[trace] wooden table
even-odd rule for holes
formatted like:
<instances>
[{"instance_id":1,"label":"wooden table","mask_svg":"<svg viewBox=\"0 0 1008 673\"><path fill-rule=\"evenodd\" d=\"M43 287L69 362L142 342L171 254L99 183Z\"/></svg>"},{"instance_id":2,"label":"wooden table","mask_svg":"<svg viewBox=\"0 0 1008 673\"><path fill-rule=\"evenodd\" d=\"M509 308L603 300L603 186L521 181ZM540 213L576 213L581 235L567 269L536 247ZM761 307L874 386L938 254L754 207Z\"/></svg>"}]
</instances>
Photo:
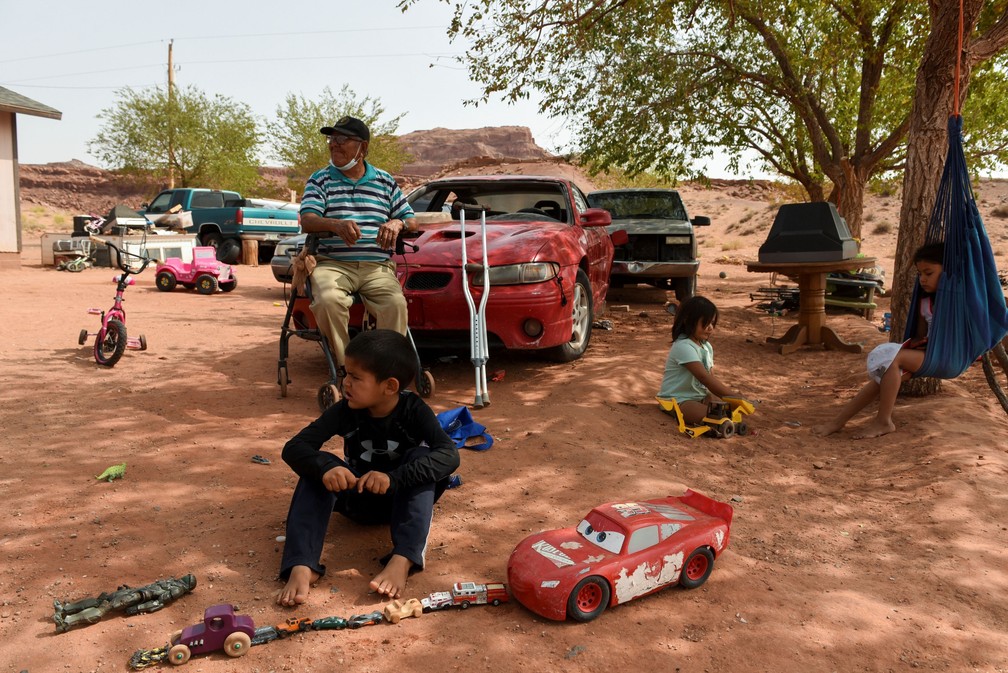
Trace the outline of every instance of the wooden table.
<instances>
[{"instance_id":1,"label":"wooden table","mask_svg":"<svg viewBox=\"0 0 1008 673\"><path fill-rule=\"evenodd\" d=\"M800 298L798 323L794 325L781 337L768 337L766 342L779 344L778 353L789 354L804 345L821 345L825 348L855 353L862 353L862 344L845 342L830 328L826 326L825 295L827 273L874 266L876 262L875 258L860 257L855 259L819 262L764 263L755 261L746 262L747 272L774 272L798 279Z\"/></svg>"}]
</instances>

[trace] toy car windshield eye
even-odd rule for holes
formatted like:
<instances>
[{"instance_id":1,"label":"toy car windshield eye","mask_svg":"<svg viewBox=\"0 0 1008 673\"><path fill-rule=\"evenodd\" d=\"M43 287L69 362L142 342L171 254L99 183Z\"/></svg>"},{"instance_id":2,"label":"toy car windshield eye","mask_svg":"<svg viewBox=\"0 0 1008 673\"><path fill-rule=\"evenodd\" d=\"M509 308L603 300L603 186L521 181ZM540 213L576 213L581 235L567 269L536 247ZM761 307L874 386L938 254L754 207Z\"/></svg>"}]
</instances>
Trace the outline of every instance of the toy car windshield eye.
<instances>
[{"instance_id":1,"label":"toy car windshield eye","mask_svg":"<svg viewBox=\"0 0 1008 673\"><path fill-rule=\"evenodd\" d=\"M603 542L606 538L607 536L605 532L604 532L599 531L596 537L596 538L599 543ZM589 533L591 532L589 529Z\"/></svg>"},{"instance_id":2,"label":"toy car windshield eye","mask_svg":"<svg viewBox=\"0 0 1008 673\"><path fill-rule=\"evenodd\" d=\"M591 535L594 531L594 530L591 525L588 525L585 530L585 534L587 535Z\"/></svg>"}]
</instances>

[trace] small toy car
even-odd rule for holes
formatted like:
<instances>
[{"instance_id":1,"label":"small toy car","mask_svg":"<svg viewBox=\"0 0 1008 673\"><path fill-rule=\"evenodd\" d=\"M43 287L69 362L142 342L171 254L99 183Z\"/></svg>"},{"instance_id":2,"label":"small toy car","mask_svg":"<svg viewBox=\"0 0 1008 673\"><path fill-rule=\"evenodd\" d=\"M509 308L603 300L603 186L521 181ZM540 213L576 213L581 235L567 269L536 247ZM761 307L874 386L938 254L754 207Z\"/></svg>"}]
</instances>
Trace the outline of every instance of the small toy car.
<instances>
[{"instance_id":1,"label":"small toy car","mask_svg":"<svg viewBox=\"0 0 1008 673\"><path fill-rule=\"evenodd\" d=\"M170 639L167 659L171 664L178 665L186 664L193 654L203 654L223 649L229 657L240 657L247 653L256 630L251 616L235 614L235 607L226 603L206 608L202 623L190 626L173 634Z\"/></svg>"},{"instance_id":2,"label":"small toy car","mask_svg":"<svg viewBox=\"0 0 1008 673\"><path fill-rule=\"evenodd\" d=\"M419 599L411 598L404 601L400 600L394 600L386 605L383 610L384 618L392 624L397 624L401 619L411 617L418 617L422 615L423 611L423 607Z\"/></svg>"},{"instance_id":3,"label":"small toy car","mask_svg":"<svg viewBox=\"0 0 1008 673\"><path fill-rule=\"evenodd\" d=\"M736 434L744 436L750 431L747 424L742 417L751 414L755 411L755 406L747 400L740 398L724 398L721 403L714 402L709 405L707 414L702 420L701 425L692 426L688 425L676 400L656 397L660 407L666 413L677 419L680 432L694 438L710 432L715 436L721 438L728 438Z\"/></svg>"},{"instance_id":4,"label":"small toy car","mask_svg":"<svg viewBox=\"0 0 1008 673\"><path fill-rule=\"evenodd\" d=\"M447 591L432 592L428 597L421 599L421 603L424 613L441 610L455 605L451 593Z\"/></svg>"},{"instance_id":5,"label":"small toy car","mask_svg":"<svg viewBox=\"0 0 1008 673\"><path fill-rule=\"evenodd\" d=\"M378 624L382 622L384 618L382 611L375 611L362 615L355 615L351 616L347 623L348 628L355 629L368 625Z\"/></svg>"},{"instance_id":6,"label":"small toy car","mask_svg":"<svg viewBox=\"0 0 1008 673\"><path fill-rule=\"evenodd\" d=\"M697 588L706 581L718 556L727 548L733 510L731 506L687 489L684 495L645 501L627 501L604 504L592 509L577 526L541 532L528 536L516 546L508 561L508 580L512 594L526 608L546 618L561 621L567 618L583 622L595 619L607 608L678 584L686 588Z\"/></svg>"},{"instance_id":7,"label":"small toy car","mask_svg":"<svg viewBox=\"0 0 1008 673\"><path fill-rule=\"evenodd\" d=\"M337 615L313 620L310 627L314 630L340 630L348 628L348 620Z\"/></svg>"},{"instance_id":8,"label":"small toy car","mask_svg":"<svg viewBox=\"0 0 1008 673\"><path fill-rule=\"evenodd\" d=\"M179 258L173 257L158 263L156 271L156 285L160 291L172 291L179 284L188 289L196 289L199 294L214 294L218 288L228 293L237 287L237 280L231 266L217 260L215 248L208 246L199 246L194 248L192 264L185 263Z\"/></svg>"}]
</instances>

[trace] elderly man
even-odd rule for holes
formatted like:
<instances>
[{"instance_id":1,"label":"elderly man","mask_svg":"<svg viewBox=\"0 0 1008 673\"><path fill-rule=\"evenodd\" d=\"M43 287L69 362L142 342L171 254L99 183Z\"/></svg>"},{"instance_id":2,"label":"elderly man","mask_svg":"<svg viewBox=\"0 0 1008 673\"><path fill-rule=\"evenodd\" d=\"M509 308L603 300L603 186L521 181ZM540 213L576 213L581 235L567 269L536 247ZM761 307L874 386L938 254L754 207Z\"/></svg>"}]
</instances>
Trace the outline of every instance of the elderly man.
<instances>
[{"instance_id":1,"label":"elderly man","mask_svg":"<svg viewBox=\"0 0 1008 673\"><path fill-rule=\"evenodd\" d=\"M414 230L414 213L392 176L366 162L370 133L366 123L353 117L346 116L319 131L328 138L330 165L314 173L307 182L300 207L302 231L321 235L316 267L311 275L312 302L311 309L322 332L328 340L337 365L343 367L345 347L349 340L348 319L353 292L359 295L369 313L375 317L378 328L393 329L405 335L407 326L407 309L391 255L397 238L401 232Z\"/></svg>"}]
</instances>

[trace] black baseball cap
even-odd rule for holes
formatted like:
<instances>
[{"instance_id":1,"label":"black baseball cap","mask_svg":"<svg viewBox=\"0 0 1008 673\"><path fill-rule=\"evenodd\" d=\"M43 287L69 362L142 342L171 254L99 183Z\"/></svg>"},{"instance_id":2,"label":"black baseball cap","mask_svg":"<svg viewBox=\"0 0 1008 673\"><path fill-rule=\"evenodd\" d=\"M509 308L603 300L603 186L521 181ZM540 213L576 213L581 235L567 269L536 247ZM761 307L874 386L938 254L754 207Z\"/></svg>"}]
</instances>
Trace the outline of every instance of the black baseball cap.
<instances>
[{"instance_id":1,"label":"black baseball cap","mask_svg":"<svg viewBox=\"0 0 1008 673\"><path fill-rule=\"evenodd\" d=\"M321 128L320 131L323 135L329 136L336 135L342 135L358 139L366 142L370 142L370 132L368 126L362 120L349 116L344 116L332 125Z\"/></svg>"}]
</instances>

